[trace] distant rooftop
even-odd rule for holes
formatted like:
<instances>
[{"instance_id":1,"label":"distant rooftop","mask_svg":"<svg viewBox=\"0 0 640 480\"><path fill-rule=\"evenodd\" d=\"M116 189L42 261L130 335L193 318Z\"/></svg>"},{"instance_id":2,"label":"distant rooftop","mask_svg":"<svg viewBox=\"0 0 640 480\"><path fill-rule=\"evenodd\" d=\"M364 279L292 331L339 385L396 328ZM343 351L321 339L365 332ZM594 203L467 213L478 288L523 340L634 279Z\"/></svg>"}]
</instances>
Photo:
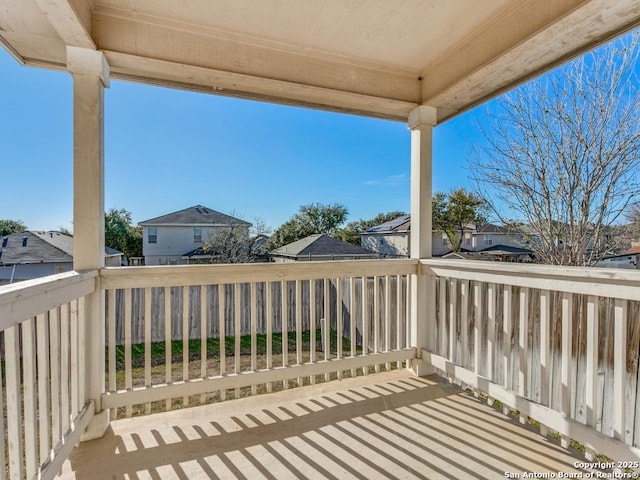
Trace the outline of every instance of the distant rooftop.
<instances>
[{"instance_id":1,"label":"distant rooftop","mask_svg":"<svg viewBox=\"0 0 640 480\"><path fill-rule=\"evenodd\" d=\"M17 264L46 263L65 263L73 261L73 237L58 231L23 231L25 232L11 234L0 238L0 264L8 265ZM105 247L106 256L119 255L123 253L109 247Z\"/></svg>"},{"instance_id":2,"label":"distant rooftop","mask_svg":"<svg viewBox=\"0 0 640 480\"><path fill-rule=\"evenodd\" d=\"M315 234L283 246L271 252L271 255L293 257L339 257L343 256L348 257L361 256L365 258L377 258L377 254L361 247L329 236L324 234Z\"/></svg>"},{"instance_id":3,"label":"distant rooftop","mask_svg":"<svg viewBox=\"0 0 640 480\"><path fill-rule=\"evenodd\" d=\"M181 210L140 222L139 225L196 225L200 226L215 225L238 226L251 226L251 224L245 221L222 213L207 207L201 205L198 205Z\"/></svg>"},{"instance_id":4,"label":"distant rooftop","mask_svg":"<svg viewBox=\"0 0 640 480\"><path fill-rule=\"evenodd\" d=\"M376 226L370 228L363 233L366 233L400 232L409 231L410 229L410 215L402 215L392 220L388 221Z\"/></svg>"}]
</instances>

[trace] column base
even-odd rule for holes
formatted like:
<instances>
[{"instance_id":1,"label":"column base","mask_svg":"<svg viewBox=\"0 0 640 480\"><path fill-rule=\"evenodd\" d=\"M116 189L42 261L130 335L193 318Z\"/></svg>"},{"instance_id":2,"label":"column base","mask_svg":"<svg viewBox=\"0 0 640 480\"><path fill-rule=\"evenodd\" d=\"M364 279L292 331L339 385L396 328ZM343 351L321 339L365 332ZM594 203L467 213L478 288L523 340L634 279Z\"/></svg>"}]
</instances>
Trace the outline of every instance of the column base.
<instances>
[{"instance_id":1,"label":"column base","mask_svg":"<svg viewBox=\"0 0 640 480\"><path fill-rule=\"evenodd\" d=\"M420 377L430 375L435 373L435 368L431 365L427 364L427 362L423 359L417 358L413 358L415 359L411 359L411 364L408 370L414 375Z\"/></svg>"},{"instance_id":2,"label":"column base","mask_svg":"<svg viewBox=\"0 0 640 480\"><path fill-rule=\"evenodd\" d=\"M95 413L86 430L79 441L83 442L96 439L103 437L110 424L110 415L108 410L104 410L100 412Z\"/></svg>"}]
</instances>

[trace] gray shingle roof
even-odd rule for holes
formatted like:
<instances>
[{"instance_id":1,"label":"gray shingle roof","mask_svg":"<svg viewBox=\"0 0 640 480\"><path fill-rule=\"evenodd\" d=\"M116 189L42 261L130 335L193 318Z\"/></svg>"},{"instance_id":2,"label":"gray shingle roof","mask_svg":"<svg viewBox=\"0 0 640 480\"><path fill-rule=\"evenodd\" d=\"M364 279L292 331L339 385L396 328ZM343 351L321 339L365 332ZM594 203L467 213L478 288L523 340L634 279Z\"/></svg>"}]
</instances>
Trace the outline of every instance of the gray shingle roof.
<instances>
[{"instance_id":1,"label":"gray shingle roof","mask_svg":"<svg viewBox=\"0 0 640 480\"><path fill-rule=\"evenodd\" d=\"M21 233L10 234L5 237L0 237L0 264L10 265L17 263L65 263L73 261L73 237L60 232L52 231L46 232L26 231ZM108 255L118 255L123 253L109 247L105 247L105 253ZM26 245L22 245L26 237ZM6 237L6 244L4 247L5 240Z\"/></svg>"},{"instance_id":2,"label":"gray shingle roof","mask_svg":"<svg viewBox=\"0 0 640 480\"><path fill-rule=\"evenodd\" d=\"M365 257L376 258L376 254L356 245L333 238L323 234L315 234L283 246L271 252L271 254L279 256L302 257L316 257L361 256Z\"/></svg>"},{"instance_id":3,"label":"gray shingle roof","mask_svg":"<svg viewBox=\"0 0 640 480\"><path fill-rule=\"evenodd\" d=\"M392 220L388 221L376 226L370 228L363 233L366 233L400 232L410 230L410 215L402 215Z\"/></svg>"},{"instance_id":4,"label":"gray shingle roof","mask_svg":"<svg viewBox=\"0 0 640 480\"><path fill-rule=\"evenodd\" d=\"M242 220L222 213L201 205L198 205L164 215L140 222L139 225L230 225L239 226L237 225L251 226L251 224Z\"/></svg>"}]
</instances>

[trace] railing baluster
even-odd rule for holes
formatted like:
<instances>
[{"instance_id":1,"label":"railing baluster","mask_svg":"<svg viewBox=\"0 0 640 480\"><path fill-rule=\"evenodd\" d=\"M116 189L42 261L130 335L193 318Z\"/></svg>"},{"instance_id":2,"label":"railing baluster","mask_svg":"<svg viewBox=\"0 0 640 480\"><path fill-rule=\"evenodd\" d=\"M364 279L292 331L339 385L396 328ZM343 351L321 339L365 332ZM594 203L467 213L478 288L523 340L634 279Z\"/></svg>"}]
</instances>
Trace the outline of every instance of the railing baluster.
<instances>
[{"instance_id":1,"label":"railing baluster","mask_svg":"<svg viewBox=\"0 0 640 480\"><path fill-rule=\"evenodd\" d=\"M511 346L513 330L512 307L512 289L511 285L505 285L503 292L503 383L505 388L509 389L512 383L511 378L510 360L511 356Z\"/></svg>"},{"instance_id":2,"label":"railing baluster","mask_svg":"<svg viewBox=\"0 0 640 480\"><path fill-rule=\"evenodd\" d=\"M356 278L352 275L349 279L349 322L350 330L349 334L350 344L350 356L355 358L356 354L357 339L356 336L356 324L357 320L356 313ZM355 367L351 371L351 376L355 377L357 374Z\"/></svg>"},{"instance_id":3,"label":"railing baluster","mask_svg":"<svg viewBox=\"0 0 640 480\"><path fill-rule=\"evenodd\" d=\"M343 356L343 311L342 307L343 303L343 278L337 278L336 281L336 349L336 359L341 359ZM338 370L338 379L343 379L342 370Z\"/></svg>"},{"instance_id":4,"label":"railing baluster","mask_svg":"<svg viewBox=\"0 0 640 480\"><path fill-rule=\"evenodd\" d=\"M108 325L108 386L109 392L114 392L117 390L116 377L116 308L116 291L112 289L107 292L108 317L107 321ZM111 418L117 418L117 413L116 409L112 409L110 413Z\"/></svg>"},{"instance_id":5,"label":"railing baluster","mask_svg":"<svg viewBox=\"0 0 640 480\"><path fill-rule=\"evenodd\" d=\"M50 456L51 446L49 391L50 386L49 381L49 336L47 314L43 313L36 316L37 345L38 357L37 356L38 384L39 435L39 460L41 464ZM2 395L0 389L0 404L2 403ZM0 458L5 458L1 453ZM2 410L2 405L0 405L0 412Z\"/></svg>"},{"instance_id":6,"label":"railing baluster","mask_svg":"<svg viewBox=\"0 0 640 480\"><path fill-rule=\"evenodd\" d=\"M171 306L171 287L164 287L164 317L165 357L165 380L167 384L172 383L172 329ZM171 410L172 400L169 398L165 400L165 406L166 410Z\"/></svg>"},{"instance_id":7,"label":"railing baluster","mask_svg":"<svg viewBox=\"0 0 640 480\"><path fill-rule=\"evenodd\" d=\"M598 367L599 311L599 298L590 294L587 300L587 331L586 340L587 344L586 351L586 383L585 400L587 412L586 413L586 421L588 425L595 429L597 424L597 389L598 377L597 373ZM595 461L596 456L596 452L586 447L585 455L589 461Z\"/></svg>"},{"instance_id":8,"label":"railing baluster","mask_svg":"<svg viewBox=\"0 0 640 480\"><path fill-rule=\"evenodd\" d=\"M255 282L251 282L250 287L250 308L251 344L251 369L254 373L258 369L257 364L257 287ZM252 396L257 394L257 385L253 384L251 387Z\"/></svg>"},{"instance_id":9,"label":"railing baluster","mask_svg":"<svg viewBox=\"0 0 640 480\"><path fill-rule=\"evenodd\" d=\"M317 321L316 298L316 279L311 279L310 284L309 302L310 308L310 362L315 363L317 359ZM310 375L310 384L313 385L316 383L316 379L315 375Z\"/></svg>"},{"instance_id":10,"label":"railing baluster","mask_svg":"<svg viewBox=\"0 0 640 480\"><path fill-rule=\"evenodd\" d=\"M434 342L432 342L434 348L434 352L443 356L446 354L442 347L445 336L445 332L447 325L447 305L446 300L447 286L446 288L447 280L445 277L440 277L436 280L438 283L438 302L439 308L437 313L438 317L438 323L437 321L438 328L437 332L432 332L435 337Z\"/></svg>"},{"instance_id":11,"label":"railing baluster","mask_svg":"<svg viewBox=\"0 0 640 480\"><path fill-rule=\"evenodd\" d=\"M613 417L614 437L623 442L627 441L625 429L626 424L625 420L625 404L626 394L625 390L627 367L627 322L628 300L616 299L614 307L614 388Z\"/></svg>"},{"instance_id":12,"label":"railing baluster","mask_svg":"<svg viewBox=\"0 0 640 480\"><path fill-rule=\"evenodd\" d=\"M296 280L295 285L295 323L296 333L295 331L296 339L296 364L300 366L303 362L302 328L302 280ZM303 386L303 378L298 376L297 382L299 386Z\"/></svg>"},{"instance_id":13,"label":"railing baluster","mask_svg":"<svg viewBox=\"0 0 640 480\"><path fill-rule=\"evenodd\" d=\"M362 327L362 355L368 355L369 329L369 324L368 320L369 314L369 306L368 301L369 297L368 292L368 277L362 277ZM368 367L364 365L363 370L363 374L368 374Z\"/></svg>"},{"instance_id":14,"label":"railing baluster","mask_svg":"<svg viewBox=\"0 0 640 480\"><path fill-rule=\"evenodd\" d=\"M182 345L182 364L183 362L182 380L186 381L190 378L189 369L189 321L190 287L185 284L182 288ZM185 395L183 398L183 406L189 406L189 396Z\"/></svg>"},{"instance_id":15,"label":"railing baluster","mask_svg":"<svg viewBox=\"0 0 640 480\"><path fill-rule=\"evenodd\" d=\"M70 303L70 351L71 355L70 357L71 395L71 419L76 417L80 409L79 386L79 378L82 371L79 361L79 351L82 344L79 343L79 311L78 300L75 300Z\"/></svg>"},{"instance_id":16,"label":"railing baluster","mask_svg":"<svg viewBox=\"0 0 640 480\"><path fill-rule=\"evenodd\" d=\"M523 397L528 397L527 372L529 323L529 288L522 287L520 290L519 300L519 361L518 394ZM520 423L526 423L526 416L520 415Z\"/></svg>"},{"instance_id":17,"label":"railing baluster","mask_svg":"<svg viewBox=\"0 0 640 480\"><path fill-rule=\"evenodd\" d=\"M495 332L495 284L491 283L487 285L487 342L486 365L487 370L486 375L490 380L495 381L494 368Z\"/></svg>"},{"instance_id":18,"label":"railing baluster","mask_svg":"<svg viewBox=\"0 0 640 480\"><path fill-rule=\"evenodd\" d=\"M458 297L457 292L457 279L450 279L449 320L448 328L443 328L443 332L448 332L448 336L444 336L443 351L443 357L445 350L450 361L454 361L454 352L451 345L455 330Z\"/></svg>"},{"instance_id":19,"label":"railing baluster","mask_svg":"<svg viewBox=\"0 0 640 480\"><path fill-rule=\"evenodd\" d=\"M51 392L52 446L55 448L62 436L61 424L60 401L60 383L61 379L60 372L60 325L58 311L58 307L49 311L50 345Z\"/></svg>"},{"instance_id":20,"label":"railing baluster","mask_svg":"<svg viewBox=\"0 0 640 480\"><path fill-rule=\"evenodd\" d=\"M573 303L573 294L565 292L562 293L562 346L561 369L561 413L569 418L571 414L571 406L572 386L571 378L572 344L573 316L572 317ZM570 441L569 437L561 436L561 443L564 448L568 447Z\"/></svg>"},{"instance_id":21,"label":"railing baluster","mask_svg":"<svg viewBox=\"0 0 640 480\"><path fill-rule=\"evenodd\" d=\"M379 353L380 351L381 338L380 337L380 324L381 320L380 303L380 277L374 275L374 301L373 324L373 329L374 339L373 343L374 347L374 353ZM375 372L378 373L380 372L380 366L377 362L375 365Z\"/></svg>"},{"instance_id":22,"label":"railing baluster","mask_svg":"<svg viewBox=\"0 0 640 480\"><path fill-rule=\"evenodd\" d=\"M201 363L200 374L201 378L206 378L208 375L207 369L208 361L207 355L208 337L208 312L207 289L207 285L201 285L200 288L200 355ZM201 403L205 403L206 399L206 394L202 394L200 399Z\"/></svg>"},{"instance_id":23,"label":"railing baluster","mask_svg":"<svg viewBox=\"0 0 640 480\"><path fill-rule=\"evenodd\" d=\"M225 295L226 288L224 284L220 284L217 286L218 292L218 312L219 334L219 373L223 377L226 373L226 307ZM222 401L226 400L226 390L224 389L220 391L220 397Z\"/></svg>"},{"instance_id":24,"label":"railing baluster","mask_svg":"<svg viewBox=\"0 0 640 480\"><path fill-rule=\"evenodd\" d=\"M288 322L289 318L288 297L288 282L284 279L281 283L281 336L282 364L285 368L288 364ZM283 379L283 388L288 389L288 381Z\"/></svg>"},{"instance_id":25,"label":"railing baluster","mask_svg":"<svg viewBox=\"0 0 640 480\"><path fill-rule=\"evenodd\" d=\"M235 283L233 287L234 315L234 373L238 375L241 371L241 334L242 336L241 327L241 284ZM240 388L236 386L234 394L234 399L238 399L240 396Z\"/></svg>"},{"instance_id":26,"label":"railing baluster","mask_svg":"<svg viewBox=\"0 0 640 480\"><path fill-rule=\"evenodd\" d=\"M390 276L388 274L385 278L385 320L384 351L387 352L391 350L391 284ZM391 368L391 364L387 363L385 367L388 372Z\"/></svg>"},{"instance_id":27,"label":"railing baluster","mask_svg":"<svg viewBox=\"0 0 640 480\"><path fill-rule=\"evenodd\" d=\"M403 304L402 300L403 294L403 280L402 275L397 275L396 278L396 349L399 350L403 348L403 328L404 324L403 317ZM397 365L398 370L402 368L402 362L398 360Z\"/></svg>"},{"instance_id":28,"label":"railing baluster","mask_svg":"<svg viewBox=\"0 0 640 480\"><path fill-rule=\"evenodd\" d=\"M5 351L5 366L7 410L8 438L9 460L10 478L18 480L23 478L24 472L23 460L24 446L24 442L22 430L23 420L21 413L22 401L21 396L20 351L18 326L11 326L4 331Z\"/></svg>"},{"instance_id":29,"label":"railing baluster","mask_svg":"<svg viewBox=\"0 0 640 480\"><path fill-rule=\"evenodd\" d=\"M60 354L61 362L60 366L61 372L61 421L62 435L64 435L69 428L70 424L69 381L70 368L69 361L69 304L64 304L60 306Z\"/></svg>"},{"instance_id":30,"label":"railing baluster","mask_svg":"<svg viewBox=\"0 0 640 480\"><path fill-rule=\"evenodd\" d=\"M273 368L273 310L272 294L273 282L265 282L266 296L266 351L267 358L266 361L266 368L269 370ZM266 386L267 388L267 392L273 392L273 382L268 382Z\"/></svg>"},{"instance_id":31,"label":"railing baluster","mask_svg":"<svg viewBox=\"0 0 640 480\"><path fill-rule=\"evenodd\" d=\"M125 374L125 389L129 391L133 388L132 371L132 290L128 288L124 290L124 352ZM125 414L126 417L132 417L132 405L126 405Z\"/></svg>"},{"instance_id":32,"label":"railing baluster","mask_svg":"<svg viewBox=\"0 0 640 480\"><path fill-rule=\"evenodd\" d=\"M474 295L473 293L474 309L474 348L474 370L477 375L480 375L481 371L480 367L482 362L482 347L481 336L483 324L482 284L478 281L474 281L473 285Z\"/></svg>"},{"instance_id":33,"label":"railing baluster","mask_svg":"<svg viewBox=\"0 0 640 480\"><path fill-rule=\"evenodd\" d=\"M540 378L540 402L544 405L550 405L550 389L549 387L550 371L550 294L549 290L545 290L540 293Z\"/></svg>"},{"instance_id":34,"label":"railing baluster","mask_svg":"<svg viewBox=\"0 0 640 480\"><path fill-rule=\"evenodd\" d=\"M32 478L35 474L38 466L37 455L37 438L35 384L36 382L36 360L34 340L33 319L28 319L21 324L22 342L23 386L24 432L25 471L27 478Z\"/></svg>"},{"instance_id":35,"label":"railing baluster","mask_svg":"<svg viewBox=\"0 0 640 480\"><path fill-rule=\"evenodd\" d=\"M324 359L326 362L329 358L330 350L330 338L331 334L330 327L330 281L327 277L324 280L324 330L323 341ZM325 381L329 382L330 378L330 374L326 372L325 377Z\"/></svg>"},{"instance_id":36,"label":"railing baluster","mask_svg":"<svg viewBox=\"0 0 640 480\"><path fill-rule=\"evenodd\" d=\"M469 318L469 282L463 279L460 283L460 351L460 362L463 367L468 368L469 366L470 349L469 340L469 327L470 323Z\"/></svg>"},{"instance_id":37,"label":"railing baluster","mask_svg":"<svg viewBox=\"0 0 640 480\"><path fill-rule=\"evenodd\" d=\"M151 375L152 360L151 353L152 318L151 317L151 301L152 292L150 287L146 287L144 290L144 347L145 354L144 369L144 381L146 387L151 387L152 382ZM151 414L151 403L145 403L145 414Z\"/></svg>"}]
</instances>

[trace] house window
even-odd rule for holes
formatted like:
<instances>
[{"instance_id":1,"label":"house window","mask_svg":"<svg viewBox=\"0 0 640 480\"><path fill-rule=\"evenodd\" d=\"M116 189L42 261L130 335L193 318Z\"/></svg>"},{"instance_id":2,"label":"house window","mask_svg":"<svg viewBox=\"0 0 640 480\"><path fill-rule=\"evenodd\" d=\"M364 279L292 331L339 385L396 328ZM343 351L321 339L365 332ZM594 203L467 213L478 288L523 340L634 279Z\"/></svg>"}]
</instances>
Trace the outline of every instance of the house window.
<instances>
[{"instance_id":1,"label":"house window","mask_svg":"<svg viewBox=\"0 0 640 480\"><path fill-rule=\"evenodd\" d=\"M484 245L486 246L490 246L493 244L492 239L492 235L489 235L485 234L484 237Z\"/></svg>"},{"instance_id":2,"label":"house window","mask_svg":"<svg viewBox=\"0 0 640 480\"><path fill-rule=\"evenodd\" d=\"M157 227L148 227L148 243L157 243Z\"/></svg>"},{"instance_id":3,"label":"house window","mask_svg":"<svg viewBox=\"0 0 640 480\"><path fill-rule=\"evenodd\" d=\"M442 235L442 245L444 246L448 246L449 242L448 241L448 237L446 235Z\"/></svg>"},{"instance_id":4,"label":"house window","mask_svg":"<svg viewBox=\"0 0 640 480\"><path fill-rule=\"evenodd\" d=\"M470 232L466 232L464 236L464 241L465 245L471 245L472 239L472 237Z\"/></svg>"},{"instance_id":5,"label":"house window","mask_svg":"<svg viewBox=\"0 0 640 480\"><path fill-rule=\"evenodd\" d=\"M194 243L202 243L202 228L200 227L194 227L193 230L193 239Z\"/></svg>"}]
</instances>

